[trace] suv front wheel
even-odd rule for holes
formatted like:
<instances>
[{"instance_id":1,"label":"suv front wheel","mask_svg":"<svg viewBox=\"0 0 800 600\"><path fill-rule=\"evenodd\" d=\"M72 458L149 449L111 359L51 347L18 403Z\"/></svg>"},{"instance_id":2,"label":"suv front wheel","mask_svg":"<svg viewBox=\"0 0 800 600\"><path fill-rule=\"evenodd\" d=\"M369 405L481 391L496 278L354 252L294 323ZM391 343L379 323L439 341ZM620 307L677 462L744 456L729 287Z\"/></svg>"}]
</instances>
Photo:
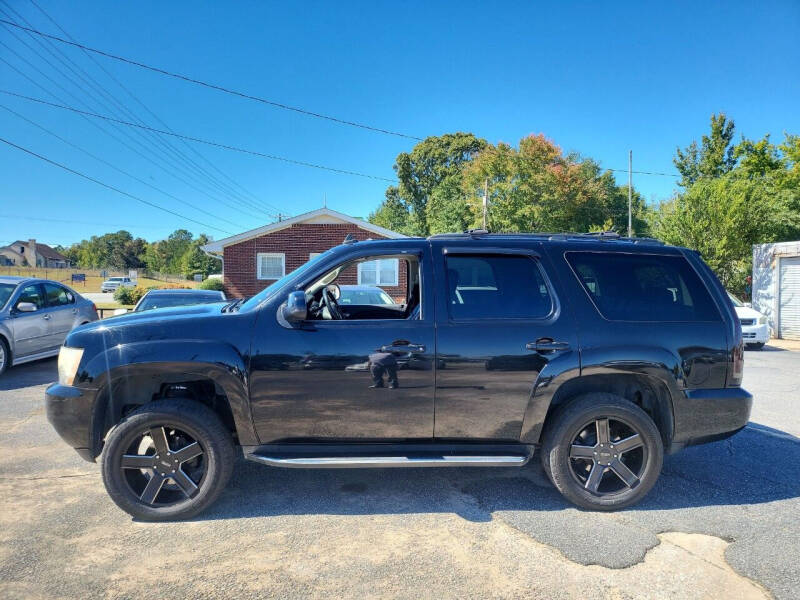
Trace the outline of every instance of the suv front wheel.
<instances>
[{"instance_id":1,"label":"suv front wheel","mask_svg":"<svg viewBox=\"0 0 800 600\"><path fill-rule=\"evenodd\" d=\"M157 521L185 519L196 515L213 503L225 487L232 472L235 453L232 437L215 413L205 406L191 400L171 399L151 403L132 412L108 435L102 458L102 471L104 484L113 501L126 512L140 520Z\"/></svg>"},{"instance_id":2,"label":"suv front wheel","mask_svg":"<svg viewBox=\"0 0 800 600\"><path fill-rule=\"evenodd\" d=\"M607 393L591 393L575 399L556 414L553 422L548 424L544 435L541 458L544 469L559 492L573 503L585 509L608 511L627 507L641 500L653 486L659 477L663 460L663 445L659 431L650 417L639 407L621 397Z\"/></svg>"}]
</instances>

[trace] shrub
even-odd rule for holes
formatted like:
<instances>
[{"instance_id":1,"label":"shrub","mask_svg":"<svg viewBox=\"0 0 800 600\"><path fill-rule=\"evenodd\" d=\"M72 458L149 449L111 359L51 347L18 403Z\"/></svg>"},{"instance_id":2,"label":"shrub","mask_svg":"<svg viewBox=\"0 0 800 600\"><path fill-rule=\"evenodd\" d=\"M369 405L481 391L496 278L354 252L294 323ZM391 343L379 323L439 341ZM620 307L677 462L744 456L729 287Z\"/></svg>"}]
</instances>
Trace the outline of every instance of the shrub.
<instances>
[{"instance_id":1,"label":"shrub","mask_svg":"<svg viewBox=\"0 0 800 600\"><path fill-rule=\"evenodd\" d=\"M224 291L224 286L223 281L217 278L210 278L205 280L198 285L198 288L208 290Z\"/></svg>"},{"instance_id":2,"label":"shrub","mask_svg":"<svg viewBox=\"0 0 800 600\"><path fill-rule=\"evenodd\" d=\"M118 287L114 293L114 299L121 304L126 305L135 305L144 295L148 290L154 288L148 288L138 287L134 288Z\"/></svg>"}]
</instances>

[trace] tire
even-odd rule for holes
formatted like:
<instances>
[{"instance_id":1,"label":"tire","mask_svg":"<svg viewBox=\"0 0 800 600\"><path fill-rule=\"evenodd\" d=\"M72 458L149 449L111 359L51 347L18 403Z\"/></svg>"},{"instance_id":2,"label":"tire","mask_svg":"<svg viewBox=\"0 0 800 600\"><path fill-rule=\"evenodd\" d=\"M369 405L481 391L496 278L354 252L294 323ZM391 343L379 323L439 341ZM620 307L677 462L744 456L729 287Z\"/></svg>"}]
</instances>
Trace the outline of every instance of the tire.
<instances>
[{"instance_id":1,"label":"tire","mask_svg":"<svg viewBox=\"0 0 800 600\"><path fill-rule=\"evenodd\" d=\"M7 342L0 336L0 376L4 373L9 366L11 361L11 356L9 348Z\"/></svg>"},{"instance_id":2,"label":"tire","mask_svg":"<svg viewBox=\"0 0 800 600\"><path fill-rule=\"evenodd\" d=\"M759 343L748 344L746 345L748 349L755 350L761 350L765 345L765 343L757 342Z\"/></svg>"},{"instance_id":3,"label":"tire","mask_svg":"<svg viewBox=\"0 0 800 600\"><path fill-rule=\"evenodd\" d=\"M608 393L591 393L576 398L555 413L552 421L546 425L541 451L541 460L546 473L554 485L565 498L580 507L588 510L609 511L628 507L640 501L651 489L659 477L663 461L663 443L659 432L652 419L639 407L621 397Z\"/></svg>"},{"instance_id":4,"label":"tire","mask_svg":"<svg viewBox=\"0 0 800 600\"><path fill-rule=\"evenodd\" d=\"M214 412L198 402L184 399L167 399L147 404L129 414L109 434L102 456L102 476L108 493L117 506L135 518L146 521L162 521L188 519L200 513L214 502L226 486L233 469L235 454L232 436Z\"/></svg>"}]
</instances>

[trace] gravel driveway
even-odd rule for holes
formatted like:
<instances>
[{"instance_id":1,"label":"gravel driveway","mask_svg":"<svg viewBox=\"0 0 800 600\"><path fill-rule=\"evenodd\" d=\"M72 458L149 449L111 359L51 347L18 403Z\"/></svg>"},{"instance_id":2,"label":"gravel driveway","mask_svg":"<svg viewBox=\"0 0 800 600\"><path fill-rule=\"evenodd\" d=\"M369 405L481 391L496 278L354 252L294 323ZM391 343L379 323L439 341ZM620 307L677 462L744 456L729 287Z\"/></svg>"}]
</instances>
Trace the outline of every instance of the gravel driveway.
<instances>
[{"instance_id":1,"label":"gravel driveway","mask_svg":"<svg viewBox=\"0 0 800 600\"><path fill-rule=\"evenodd\" d=\"M677 597L796 598L800 580L797 558L800 554L800 406L796 377L800 367L800 352L766 348L763 352L746 352L745 385L756 397L752 424L734 438L667 457L660 482L640 506L613 514L586 513L569 506L549 485L536 461L523 469L281 470L239 461L230 487L210 511L187 523L147 524L133 521L106 498L97 466L84 462L56 436L44 418L43 390L57 376L54 359L17 367L0 377L0 596L6 598L105 598L224 597L247 598L313 596L427 598L431 597L632 598Z\"/></svg>"}]
</instances>

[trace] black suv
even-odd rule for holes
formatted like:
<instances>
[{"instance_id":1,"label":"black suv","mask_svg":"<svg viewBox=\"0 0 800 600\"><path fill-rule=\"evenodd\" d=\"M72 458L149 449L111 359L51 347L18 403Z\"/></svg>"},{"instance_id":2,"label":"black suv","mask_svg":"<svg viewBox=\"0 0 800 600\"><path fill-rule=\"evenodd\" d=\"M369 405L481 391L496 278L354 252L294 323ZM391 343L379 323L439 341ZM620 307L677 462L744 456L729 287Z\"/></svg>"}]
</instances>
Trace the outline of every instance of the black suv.
<instances>
[{"instance_id":1,"label":"black suv","mask_svg":"<svg viewBox=\"0 0 800 600\"><path fill-rule=\"evenodd\" d=\"M585 509L612 510L635 504L651 489L659 476L664 453L729 436L747 424L753 397L741 388L743 349L740 325L726 292L696 252L645 239L584 235L505 235L475 232L393 240L347 242L309 261L248 300L147 311L88 324L71 331L59 357L59 382L47 389L47 417L64 440L90 462L102 453L103 480L112 499L124 510L143 520L188 518L209 506L224 488L232 471L237 444L247 459L272 466L300 468L347 467L524 466L537 451L551 481L566 498ZM388 286L396 304L355 305L338 302L339 283Z\"/></svg>"}]
</instances>

